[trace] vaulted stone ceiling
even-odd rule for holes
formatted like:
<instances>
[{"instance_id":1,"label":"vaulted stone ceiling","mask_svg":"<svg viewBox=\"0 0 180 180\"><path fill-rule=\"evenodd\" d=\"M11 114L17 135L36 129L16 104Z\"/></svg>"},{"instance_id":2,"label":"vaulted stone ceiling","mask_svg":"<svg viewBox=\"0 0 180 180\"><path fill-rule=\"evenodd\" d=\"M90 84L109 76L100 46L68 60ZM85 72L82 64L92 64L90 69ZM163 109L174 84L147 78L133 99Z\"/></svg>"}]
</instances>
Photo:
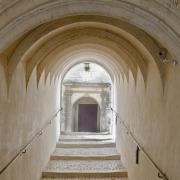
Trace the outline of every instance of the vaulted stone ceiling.
<instances>
[{"instance_id":1,"label":"vaulted stone ceiling","mask_svg":"<svg viewBox=\"0 0 180 180\"><path fill-rule=\"evenodd\" d=\"M7 61L7 82L10 84L14 72L19 63L23 63L26 74L26 84L28 84L32 72L36 69L37 75L37 82L39 82L41 76L44 71L46 78L50 73L51 79L56 78L70 65L89 59L102 65L112 74L128 79L130 71L136 81L137 72L140 70L146 85L149 64L154 63L158 70L164 87L168 71L169 65L164 64L160 61L158 53L160 48L165 48L169 51L167 57L171 59L174 58L178 60L180 53L180 38L179 33L180 23L173 23L178 21L180 17L179 10L178 1L157 1L137 0L133 1L127 0L122 1L114 0L110 1L106 0L92 1L87 0L61 1L52 1L48 0L44 1L15 1L3 1L0 10L0 15L2 20L0 23L0 38L1 42L0 47L1 57Z\"/></svg>"}]
</instances>

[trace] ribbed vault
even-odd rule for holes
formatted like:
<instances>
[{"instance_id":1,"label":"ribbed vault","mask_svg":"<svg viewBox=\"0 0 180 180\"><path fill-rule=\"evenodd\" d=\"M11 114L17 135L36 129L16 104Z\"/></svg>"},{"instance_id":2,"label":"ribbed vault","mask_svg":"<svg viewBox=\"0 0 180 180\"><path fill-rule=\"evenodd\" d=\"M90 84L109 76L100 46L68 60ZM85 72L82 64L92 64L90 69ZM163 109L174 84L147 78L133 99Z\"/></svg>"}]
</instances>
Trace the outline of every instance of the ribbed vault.
<instances>
[{"instance_id":1,"label":"ribbed vault","mask_svg":"<svg viewBox=\"0 0 180 180\"><path fill-rule=\"evenodd\" d=\"M145 0L141 1L135 0L136 1L128 0L111 0L113 1L101 0L96 1L88 0L61 0L63 1L55 0L54 1L48 0L42 0L30 2L27 0L21 1L17 0L12 3L2 1L5 5L0 8L1 17L2 21L0 23L1 34L0 35L1 42L0 47L1 52L9 45L15 40L19 38L24 34L30 30L44 23L49 22L55 19L58 19L69 16L86 14L111 17L128 22L142 29L163 44L166 48L170 50L176 58L178 58L179 44L180 40L179 29L180 24L175 22L179 22L179 18L180 18L178 6L179 3L175 3L174 0L167 0L162 2L161 0L155 0L149 1ZM178 46L174 46L174 44L178 44Z\"/></svg>"},{"instance_id":2,"label":"ribbed vault","mask_svg":"<svg viewBox=\"0 0 180 180\"><path fill-rule=\"evenodd\" d=\"M171 180L179 178L179 164L180 160L176 152L180 151L180 145L175 137L180 137L179 131L180 103L179 63L174 67L175 61L180 62L180 0L13 0L0 0L0 77L1 81L0 92L0 116L2 127L0 124L0 151L2 155L0 166L8 169L5 179L26 179L28 173L30 179L36 179L35 176L39 177L39 170L45 165L52 149L59 138L59 123L63 121L59 117L63 102L63 77L69 69L79 63L88 62L96 63L103 67L110 75L112 80L112 107L115 111L112 116L119 115L121 120L117 120L116 129L116 140L118 149L121 153L131 178L140 179L157 179L157 171L144 158L143 153L140 157L142 161L138 166L131 161L136 155L137 144L133 144L129 138L132 132L141 146L158 166ZM121 129L122 121L124 121L130 132L126 138L126 130ZM52 125L47 130L39 131L47 121ZM31 142L32 137L38 135L39 140ZM21 174L22 164L28 165ZM12 158L20 150L19 158ZM18 161L11 166L11 158ZM33 146L24 147L30 141ZM68 97L70 103L71 92ZM35 153L38 148L40 153ZM53 117L54 121L48 121Z\"/></svg>"},{"instance_id":3,"label":"ribbed vault","mask_svg":"<svg viewBox=\"0 0 180 180\"><path fill-rule=\"evenodd\" d=\"M16 68L19 63L23 63L25 68L26 76L26 84L27 86L33 70L36 68L37 72L37 81L38 83L43 72L45 72L45 76L51 75L51 79L59 76L67 64L71 62L81 62L88 59L101 64L107 64L107 67L113 68L108 71L116 72L117 76L121 75L128 80L129 72L131 72L136 83L137 72L139 68L146 84L148 69L148 65L150 62L155 63L159 71L160 76L162 80L163 87L165 83L168 66L160 62L158 54L159 48L163 47L159 43L146 33L140 29L128 23L113 18L90 15L79 15L77 16L67 17L49 22L39 26L27 33L8 48L4 54L7 54L7 66L8 64L7 75L8 83L11 84L11 79Z\"/></svg>"}]
</instances>

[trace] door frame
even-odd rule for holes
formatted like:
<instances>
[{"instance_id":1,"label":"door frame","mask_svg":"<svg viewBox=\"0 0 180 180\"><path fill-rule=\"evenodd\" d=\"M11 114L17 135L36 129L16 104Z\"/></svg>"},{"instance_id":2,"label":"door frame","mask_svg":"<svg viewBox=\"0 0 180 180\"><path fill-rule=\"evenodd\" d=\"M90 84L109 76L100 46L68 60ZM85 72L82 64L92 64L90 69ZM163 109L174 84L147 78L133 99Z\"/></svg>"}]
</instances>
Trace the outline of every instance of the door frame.
<instances>
[{"instance_id":1,"label":"door frame","mask_svg":"<svg viewBox=\"0 0 180 180\"><path fill-rule=\"evenodd\" d=\"M100 121L101 123L100 116L101 110L99 105L95 99L90 97L83 97L84 98L80 98L74 105L73 110L73 123L74 121L73 126L73 128L71 128L75 131L73 132L78 132L78 120L79 108L79 104L97 104L97 132L100 132ZM87 101L87 98L90 100L92 101Z\"/></svg>"}]
</instances>

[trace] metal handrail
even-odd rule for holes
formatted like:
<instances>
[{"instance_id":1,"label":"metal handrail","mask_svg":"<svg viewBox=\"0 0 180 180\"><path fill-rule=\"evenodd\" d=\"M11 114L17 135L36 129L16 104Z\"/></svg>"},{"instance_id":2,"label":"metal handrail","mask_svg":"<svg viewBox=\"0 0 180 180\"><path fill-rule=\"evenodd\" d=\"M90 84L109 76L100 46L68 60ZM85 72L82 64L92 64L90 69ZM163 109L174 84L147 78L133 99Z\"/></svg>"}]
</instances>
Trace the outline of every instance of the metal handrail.
<instances>
[{"instance_id":1,"label":"metal handrail","mask_svg":"<svg viewBox=\"0 0 180 180\"><path fill-rule=\"evenodd\" d=\"M145 156L152 164L158 171L158 177L164 180L169 180L165 173L163 172L155 162L145 150L140 144L137 139L136 139L134 134L132 132L128 127L126 124L119 115L112 107L111 109L113 113L114 111L114 113L116 117L116 124L118 119L119 119L119 123L123 125L126 130L127 134L131 137L133 141L137 146L139 150L143 152Z\"/></svg>"},{"instance_id":2,"label":"metal handrail","mask_svg":"<svg viewBox=\"0 0 180 180\"><path fill-rule=\"evenodd\" d=\"M18 157L26 153L29 146L33 143L35 139L39 138L43 133L43 132L48 126L52 124L52 122L58 114L59 113L63 110L62 109L61 107L50 119L51 120L48 120L40 130L29 140L27 144L23 146L15 156L0 170L0 175L4 173L10 166L10 165L18 159Z\"/></svg>"}]
</instances>

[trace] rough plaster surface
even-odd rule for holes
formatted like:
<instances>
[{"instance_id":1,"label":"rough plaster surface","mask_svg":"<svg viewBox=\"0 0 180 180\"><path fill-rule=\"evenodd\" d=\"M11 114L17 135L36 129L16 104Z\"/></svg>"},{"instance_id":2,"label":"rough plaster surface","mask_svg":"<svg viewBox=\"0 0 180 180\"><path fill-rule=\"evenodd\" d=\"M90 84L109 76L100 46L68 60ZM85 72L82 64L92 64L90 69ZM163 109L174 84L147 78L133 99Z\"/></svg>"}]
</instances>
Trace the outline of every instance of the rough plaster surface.
<instances>
[{"instance_id":1,"label":"rough plaster surface","mask_svg":"<svg viewBox=\"0 0 180 180\"><path fill-rule=\"evenodd\" d=\"M3 0L0 4L0 53L0 98L0 167L4 166L17 152L23 144L27 142L44 123L57 109L58 86L52 75L58 76L66 67L83 60L83 58L93 58L108 69L114 77L116 92L115 100L118 112L122 118L126 122L141 144L162 170L166 173L170 180L179 180L180 152L180 136L179 125L180 109L179 105L180 99L179 93L180 91L179 66L167 65L160 62L158 55L159 47L164 47L168 49L168 58L175 58L179 62L180 52L180 40L179 36L180 18L179 4L177 0L136 0L114 1L110 2L105 0L94 1L90 0L80 1L59 1L43 0L31 1L25 0L12 2ZM51 144L55 136L55 126L52 131L45 139L37 143L37 146L33 146L28 160L23 156L0 179L35 180L38 176L39 172L49 155L55 143ZM135 155L136 147L118 123L117 128L117 143L131 180L157 180L157 172L141 153L139 166L135 165ZM85 15L90 14L94 17L79 17L79 13ZM42 147L41 152L41 159L37 152L38 147ZM45 143L47 147L43 148Z\"/></svg>"},{"instance_id":2,"label":"rough plaster surface","mask_svg":"<svg viewBox=\"0 0 180 180\"><path fill-rule=\"evenodd\" d=\"M35 71L31 78L29 86L26 91L23 67L21 64L17 68L12 80L11 85L9 89L9 94L7 94L7 85L5 82L5 72L4 65L2 59L0 59L0 168L3 168L19 151L22 147L26 145L35 134L43 127L46 122L50 120L56 112L58 108L58 103L57 99L59 92L57 91L58 83L50 85L49 80L45 86L43 82L44 80L42 76L42 78L38 88L36 82L36 76ZM39 178L43 167L44 167L48 160L55 146L57 138L56 131L58 123L58 119L55 118L52 124L44 130L43 134L32 143L27 149L26 154L19 156L15 162L0 176L0 180L10 180L14 179L23 180L34 180Z\"/></svg>"},{"instance_id":3,"label":"rough plaster surface","mask_svg":"<svg viewBox=\"0 0 180 180\"><path fill-rule=\"evenodd\" d=\"M174 67L170 66L170 72L165 89L163 90L160 81L160 77L158 77L157 69L152 64L149 70L147 87L145 88L142 77L139 73L136 84L130 75L129 84L128 83L120 81L118 94L119 100L118 111L122 119L126 123L142 146L159 167L161 168L170 180L177 180L180 176L179 168L180 164L180 158L179 154L180 150L180 144L178 139L180 138L179 124L180 110L179 101L180 103L180 96L178 95L180 91L179 66ZM122 158L128 170L130 179L137 180L154 180L159 179L157 175L158 172L142 153L140 151L140 161L139 165L135 165L135 158L136 146L130 137L126 133L126 131L119 122L117 125L117 146L121 153Z\"/></svg>"},{"instance_id":4,"label":"rough plaster surface","mask_svg":"<svg viewBox=\"0 0 180 180\"><path fill-rule=\"evenodd\" d=\"M38 24L52 20L52 18L58 18L71 14L77 14L90 13L115 17L121 18L126 20L143 29L159 40L167 45L172 50L178 52L178 46L173 50L168 44L173 44L168 41L174 41L179 42L179 38L169 38L169 36L162 38L162 33L168 35L166 34L171 33L175 36L178 35L179 27L180 24L178 23L180 15L179 14L179 7L173 1L175 0L165 0L167 1L155 0L150 1L144 0L139 0L131 1L133 0L118 1L112 0L112 2L106 1L105 0L95 1L92 4L92 1L79 1L77 0L72 2L70 1L55 1L47 0L29 1L26 0L22 1L17 1L14 6L11 5L11 3L3 3L2 8L1 19L0 27L3 28L3 32L2 37L4 39L2 46L14 40L11 39L17 38L20 34L28 29L32 26L34 27ZM7 37L9 30L15 31ZM14 28L17 24L18 21L19 28ZM5 7L14 7L13 10L10 8L6 9ZM176 6L172 7L173 3ZM5 33L7 35L4 37L3 37ZM29 19L29 21L26 20Z\"/></svg>"}]
</instances>

